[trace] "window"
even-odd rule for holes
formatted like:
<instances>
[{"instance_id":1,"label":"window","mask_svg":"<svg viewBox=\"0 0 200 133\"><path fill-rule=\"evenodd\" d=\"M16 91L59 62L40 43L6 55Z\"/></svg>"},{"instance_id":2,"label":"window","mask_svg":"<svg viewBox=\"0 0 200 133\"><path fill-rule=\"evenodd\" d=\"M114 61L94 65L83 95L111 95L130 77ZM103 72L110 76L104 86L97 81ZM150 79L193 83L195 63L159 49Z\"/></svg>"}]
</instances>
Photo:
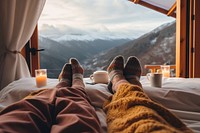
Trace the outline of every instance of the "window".
<instances>
[{"instance_id":1,"label":"window","mask_svg":"<svg viewBox=\"0 0 200 133\"><path fill-rule=\"evenodd\" d=\"M46 50L40 54L40 64L41 68L48 68L48 77L53 78L57 78L64 64L68 61L70 57L76 57L81 63L85 70L85 77L87 77L94 71L100 69L106 69L112 58L117 55L120 54L126 58L132 54L140 58L142 65L149 64L161 64L168 63L175 64L175 19L171 17L167 17L164 15L157 12L132 3L130 1L118 0L119 1L113 0L109 1L105 0L96 0L94 3L89 0L81 1L71 1L57 0L59 1L48 0L45 7L39 22L39 48L43 48ZM170 51L167 49L168 45L172 46ZM170 55L169 52L173 52L174 55Z\"/></svg>"}]
</instances>

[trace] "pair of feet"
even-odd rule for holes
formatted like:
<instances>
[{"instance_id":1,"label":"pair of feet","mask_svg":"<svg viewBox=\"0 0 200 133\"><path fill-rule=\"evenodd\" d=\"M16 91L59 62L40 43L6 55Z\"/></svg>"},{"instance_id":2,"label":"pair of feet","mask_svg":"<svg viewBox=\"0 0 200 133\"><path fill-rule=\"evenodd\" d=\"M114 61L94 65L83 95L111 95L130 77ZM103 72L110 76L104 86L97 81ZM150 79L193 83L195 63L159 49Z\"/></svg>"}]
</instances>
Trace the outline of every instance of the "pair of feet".
<instances>
[{"instance_id":1,"label":"pair of feet","mask_svg":"<svg viewBox=\"0 0 200 133\"><path fill-rule=\"evenodd\" d=\"M63 67L61 72L59 76L59 79L60 83L56 86L59 87L64 87L62 86L70 87L74 85L78 85L84 87L83 78L83 73L84 71L78 60L74 58L70 58L69 63L66 63Z\"/></svg>"},{"instance_id":2,"label":"pair of feet","mask_svg":"<svg viewBox=\"0 0 200 133\"><path fill-rule=\"evenodd\" d=\"M110 81L110 82L108 86L109 91L113 93L114 92L117 90L117 86L116 84L121 81L137 85L141 86L140 82L139 81L141 74L141 66L139 60L134 56L129 57L125 65L123 56L116 56L110 64L107 69L109 75ZM78 85L84 87L83 78L83 73L84 71L78 60L74 58L69 59L69 63L66 63L63 67L61 72L59 76L59 80L61 84L56 85L59 86L61 86L62 88L63 84L68 87L75 85Z\"/></svg>"},{"instance_id":3,"label":"pair of feet","mask_svg":"<svg viewBox=\"0 0 200 133\"><path fill-rule=\"evenodd\" d=\"M139 80L142 72L141 67L139 60L135 56L131 56L128 58L126 63L124 63L124 59L122 55L115 57L108 67L107 70L109 75L110 81L109 85L108 83L108 88L111 93L115 93L118 88L118 83L130 83L136 85L141 86L141 82L140 84Z\"/></svg>"}]
</instances>

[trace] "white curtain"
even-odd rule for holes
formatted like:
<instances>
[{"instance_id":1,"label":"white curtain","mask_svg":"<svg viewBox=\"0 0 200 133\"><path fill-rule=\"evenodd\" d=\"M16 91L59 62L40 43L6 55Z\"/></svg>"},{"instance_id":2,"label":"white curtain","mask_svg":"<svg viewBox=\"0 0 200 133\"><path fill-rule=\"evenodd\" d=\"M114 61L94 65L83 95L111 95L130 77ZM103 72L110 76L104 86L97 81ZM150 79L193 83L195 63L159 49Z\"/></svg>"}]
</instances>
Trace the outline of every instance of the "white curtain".
<instances>
[{"instance_id":1,"label":"white curtain","mask_svg":"<svg viewBox=\"0 0 200 133\"><path fill-rule=\"evenodd\" d=\"M30 73L28 69L28 67L24 58L20 53L21 50L30 38L35 28L43 8L46 0L0 0L0 90L11 82L20 78L25 77L30 77Z\"/></svg>"}]
</instances>

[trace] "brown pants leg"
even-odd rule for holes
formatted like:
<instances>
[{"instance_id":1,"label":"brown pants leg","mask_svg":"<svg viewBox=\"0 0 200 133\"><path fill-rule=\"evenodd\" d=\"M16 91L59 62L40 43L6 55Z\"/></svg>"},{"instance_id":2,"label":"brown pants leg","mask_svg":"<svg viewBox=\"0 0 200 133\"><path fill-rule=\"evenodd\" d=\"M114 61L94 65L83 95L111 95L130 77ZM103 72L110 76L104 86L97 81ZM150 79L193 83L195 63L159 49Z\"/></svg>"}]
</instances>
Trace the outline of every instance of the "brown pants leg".
<instances>
[{"instance_id":1,"label":"brown pants leg","mask_svg":"<svg viewBox=\"0 0 200 133\"><path fill-rule=\"evenodd\" d=\"M102 132L101 129L99 120L93 107L91 106L90 101L87 96L85 92L84 88L78 86L74 86L66 89L65 87L59 89L57 93L57 98L55 104L56 109L55 107L56 122L52 127L51 132L53 133L57 133L57 132L61 133L72 132L76 133L83 132L98 133Z\"/></svg>"},{"instance_id":2,"label":"brown pants leg","mask_svg":"<svg viewBox=\"0 0 200 133\"><path fill-rule=\"evenodd\" d=\"M42 133L55 132L53 133L62 132L101 132L101 128L97 117L94 109L91 105L83 88L79 87L75 88L65 87L56 88L45 90L36 93L32 96L30 96L14 104L9 106L0 113L0 133L6 132L15 133L28 133L32 132L37 133L41 132Z\"/></svg>"},{"instance_id":3,"label":"brown pants leg","mask_svg":"<svg viewBox=\"0 0 200 133\"><path fill-rule=\"evenodd\" d=\"M132 85L128 83L123 83L118 86L118 87L117 91L107 103L105 103L104 109L107 115L108 133L118 133L139 132L148 132L169 133L182 132L186 133L191 133L192 131L186 127L183 123L163 106L156 103L149 99L142 90L142 88L136 85Z\"/></svg>"},{"instance_id":4,"label":"brown pants leg","mask_svg":"<svg viewBox=\"0 0 200 133\"><path fill-rule=\"evenodd\" d=\"M7 132L10 133L28 133L33 132L38 133L42 132L47 133L45 132L50 132L51 126L53 122L52 114L54 109L54 97L56 93L56 91L52 90L44 90L42 91L38 91L35 96L29 96L29 98L24 99L9 106L0 112L0 132L3 133Z\"/></svg>"}]
</instances>

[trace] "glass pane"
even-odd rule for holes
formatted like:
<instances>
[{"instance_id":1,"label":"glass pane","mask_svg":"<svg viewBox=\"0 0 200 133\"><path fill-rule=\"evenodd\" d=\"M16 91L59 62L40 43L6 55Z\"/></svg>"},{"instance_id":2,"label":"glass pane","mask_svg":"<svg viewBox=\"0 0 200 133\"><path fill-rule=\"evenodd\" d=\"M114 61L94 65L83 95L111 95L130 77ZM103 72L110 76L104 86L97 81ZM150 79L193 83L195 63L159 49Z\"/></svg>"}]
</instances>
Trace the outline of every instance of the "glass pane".
<instances>
[{"instance_id":1,"label":"glass pane","mask_svg":"<svg viewBox=\"0 0 200 133\"><path fill-rule=\"evenodd\" d=\"M84 76L87 77L95 71L98 70L105 70L113 58L117 55L123 55L126 59L130 56L137 56L141 61L143 67L146 64L154 64L175 63L175 19L164 15L152 10L133 3L129 1L119 0L87 0L81 1L75 0L71 1L59 0L48 0L43 11L39 21L39 47L46 49L40 55L41 68L47 69L49 79L50 78L57 78L64 64L72 57L77 58L83 66L85 70Z\"/></svg>"},{"instance_id":2,"label":"glass pane","mask_svg":"<svg viewBox=\"0 0 200 133\"><path fill-rule=\"evenodd\" d=\"M176 1L177 0L141 0L147 2L148 3L156 6L162 8L166 10L168 10L173 6Z\"/></svg>"}]
</instances>

